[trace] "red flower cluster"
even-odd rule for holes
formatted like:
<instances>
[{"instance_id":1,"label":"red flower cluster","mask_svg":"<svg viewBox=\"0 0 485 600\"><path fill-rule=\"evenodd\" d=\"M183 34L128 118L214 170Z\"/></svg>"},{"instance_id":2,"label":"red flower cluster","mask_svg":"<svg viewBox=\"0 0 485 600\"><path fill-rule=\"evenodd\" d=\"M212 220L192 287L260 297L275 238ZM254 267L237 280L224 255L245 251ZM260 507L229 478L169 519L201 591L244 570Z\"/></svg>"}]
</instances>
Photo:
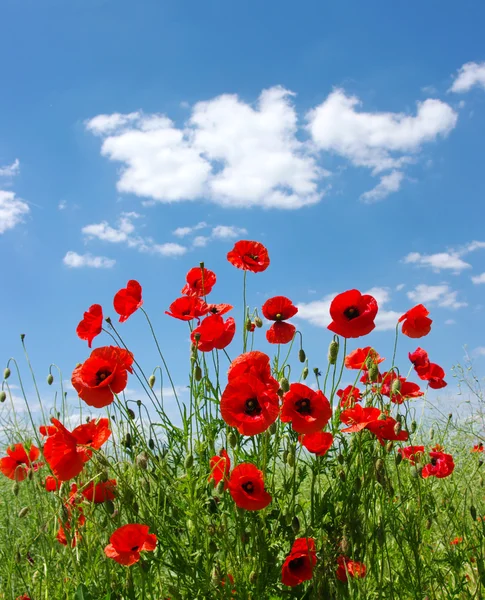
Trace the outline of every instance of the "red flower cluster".
<instances>
[{"instance_id":1,"label":"red flower cluster","mask_svg":"<svg viewBox=\"0 0 485 600\"><path fill-rule=\"evenodd\" d=\"M39 449L33 445L30 446L28 453L22 443L18 443L13 446L7 447L6 451L8 456L0 459L0 470L4 475L10 479L18 481L23 481L27 476L31 469L35 471L44 463L36 463L40 453Z\"/></svg>"},{"instance_id":2,"label":"red flower cluster","mask_svg":"<svg viewBox=\"0 0 485 600\"><path fill-rule=\"evenodd\" d=\"M287 298L283 296L277 296L267 300L262 307L262 312L265 318L275 322L266 333L266 337L269 343L276 344L285 344L289 342L293 339L296 329L294 325L283 322L294 316L298 312L298 308Z\"/></svg>"},{"instance_id":3,"label":"red flower cluster","mask_svg":"<svg viewBox=\"0 0 485 600\"><path fill-rule=\"evenodd\" d=\"M243 240L236 242L234 248L227 255L227 259L231 264L240 269L257 273L266 270L270 263L268 252L264 245L258 242L252 241Z\"/></svg>"},{"instance_id":4,"label":"red flower cluster","mask_svg":"<svg viewBox=\"0 0 485 600\"><path fill-rule=\"evenodd\" d=\"M412 338L419 338L427 335L431 329L432 320L428 318L429 312L421 303L408 311L399 318L398 323L403 322L402 329L402 333Z\"/></svg>"},{"instance_id":5,"label":"red flower cluster","mask_svg":"<svg viewBox=\"0 0 485 600\"><path fill-rule=\"evenodd\" d=\"M92 503L99 504L108 501L113 501L115 498L115 489L117 485L117 481L114 479L94 483L92 480L82 491L82 494L86 500Z\"/></svg>"},{"instance_id":6,"label":"red flower cluster","mask_svg":"<svg viewBox=\"0 0 485 600\"><path fill-rule=\"evenodd\" d=\"M345 367L349 369L364 370L364 371L368 370L368 366L369 362L377 365L386 360L379 355L372 347L369 346L364 348L359 348L350 353L346 356L344 361Z\"/></svg>"},{"instance_id":7,"label":"red flower cluster","mask_svg":"<svg viewBox=\"0 0 485 600\"><path fill-rule=\"evenodd\" d=\"M282 583L287 586L295 587L304 581L310 580L313 575L313 569L317 561L314 539L301 537L295 540L292 546L290 553L287 557L282 567Z\"/></svg>"},{"instance_id":8,"label":"red flower cluster","mask_svg":"<svg viewBox=\"0 0 485 600\"><path fill-rule=\"evenodd\" d=\"M430 388L435 389L440 389L446 386L447 384L444 380L445 374L444 370L438 365L429 361L428 353L424 350L418 347L413 353L409 353L409 358L413 365L418 376L422 380L427 381Z\"/></svg>"},{"instance_id":9,"label":"red flower cluster","mask_svg":"<svg viewBox=\"0 0 485 600\"><path fill-rule=\"evenodd\" d=\"M455 466L452 455L441 452L432 452L429 453L431 461L423 467L422 475L423 479L432 476L439 478L444 478L450 475L453 471Z\"/></svg>"},{"instance_id":10,"label":"red flower cluster","mask_svg":"<svg viewBox=\"0 0 485 600\"><path fill-rule=\"evenodd\" d=\"M341 582L346 583L349 576L353 578L364 578L366 575L366 567L363 563L355 561L343 556L339 556L337 560L338 566L336 572L336 576Z\"/></svg>"},{"instance_id":11,"label":"red flower cluster","mask_svg":"<svg viewBox=\"0 0 485 600\"><path fill-rule=\"evenodd\" d=\"M132 524L127 524L117 529L110 537L110 544L105 547L104 551L107 557L111 558L120 564L127 566L134 564L140 560L140 552L145 551L154 551L157 543L157 538L155 534L150 534L148 525Z\"/></svg>"},{"instance_id":12,"label":"red flower cluster","mask_svg":"<svg viewBox=\"0 0 485 600\"><path fill-rule=\"evenodd\" d=\"M340 406L344 408L352 408L356 403L361 401L362 397L361 393L358 388L351 385L349 385L344 389L340 389L337 391L337 395L340 399Z\"/></svg>"},{"instance_id":13,"label":"red flower cluster","mask_svg":"<svg viewBox=\"0 0 485 600\"><path fill-rule=\"evenodd\" d=\"M272 499L271 495L265 491L264 486L263 474L255 465L248 463L242 463L235 467L231 474L228 485L231 496L238 507L248 510L259 510L263 509L269 505Z\"/></svg>"},{"instance_id":14,"label":"red flower cluster","mask_svg":"<svg viewBox=\"0 0 485 600\"><path fill-rule=\"evenodd\" d=\"M396 427L397 421L393 418L382 413L378 408L372 407L366 407L364 408L357 403L354 407L343 411L340 416L342 422L350 426L341 430L344 432L357 432L366 429L372 432L377 438L381 444L388 440L403 441L407 440L409 436L408 432L403 430L396 433Z\"/></svg>"},{"instance_id":15,"label":"red flower cluster","mask_svg":"<svg viewBox=\"0 0 485 600\"><path fill-rule=\"evenodd\" d=\"M414 465L417 460L424 454L425 450L424 446L409 446L407 447L399 448L398 453L405 459L409 460L410 464Z\"/></svg>"},{"instance_id":16,"label":"red flower cluster","mask_svg":"<svg viewBox=\"0 0 485 600\"><path fill-rule=\"evenodd\" d=\"M416 398L423 396L424 392L420 390L419 386L413 382L407 381L405 377L398 377L395 371L390 371L382 374L382 384L380 389L380 393L390 398L393 403L398 404L402 404L405 399ZM396 381L400 381L395 390L393 390Z\"/></svg>"},{"instance_id":17,"label":"red flower cluster","mask_svg":"<svg viewBox=\"0 0 485 600\"><path fill-rule=\"evenodd\" d=\"M329 330L345 338L357 338L369 334L375 327L374 321L378 311L378 306L375 298L369 295L362 295L358 290L354 289L342 293L336 296L333 300L330 306L330 314L332 321L328 327Z\"/></svg>"},{"instance_id":18,"label":"red flower cluster","mask_svg":"<svg viewBox=\"0 0 485 600\"><path fill-rule=\"evenodd\" d=\"M133 356L131 352L115 346L108 346L95 349L84 363L74 369L71 381L78 394L87 404L96 408L101 408L113 403L114 393L118 394L125 389L127 382L127 372L132 373Z\"/></svg>"}]
</instances>

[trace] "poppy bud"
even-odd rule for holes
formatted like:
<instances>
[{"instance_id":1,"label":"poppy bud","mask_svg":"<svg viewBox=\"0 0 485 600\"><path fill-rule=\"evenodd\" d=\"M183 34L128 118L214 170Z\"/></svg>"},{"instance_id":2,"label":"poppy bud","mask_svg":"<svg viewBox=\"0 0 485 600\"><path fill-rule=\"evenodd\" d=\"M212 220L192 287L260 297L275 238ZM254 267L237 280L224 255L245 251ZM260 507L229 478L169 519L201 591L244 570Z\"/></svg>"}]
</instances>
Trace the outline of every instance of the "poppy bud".
<instances>
[{"instance_id":1,"label":"poppy bud","mask_svg":"<svg viewBox=\"0 0 485 600\"><path fill-rule=\"evenodd\" d=\"M302 349L304 348L300 348L299 353L299 361L302 363L304 363L306 359L306 355L304 350Z\"/></svg>"},{"instance_id":2,"label":"poppy bud","mask_svg":"<svg viewBox=\"0 0 485 600\"><path fill-rule=\"evenodd\" d=\"M19 491L19 485L18 481L14 481L14 483L12 487L13 494L16 496L18 495Z\"/></svg>"},{"instance_id":3,"label":"poppy bud","mask_svg":"<svg viewBox=\"0 0 485 600\"><path fill-rule=\"evenodd\" d=\"M201 335L199 332L195 332L197 333L194 333L194 338L197 342L200 341Z\"/></svg>"},{"instance_id":4,"label":"poppy bud","mask_svg":"<svg viewBox=\"0 0 485 600\"><path fill-rule=\"evenodd\" d=\"M259 317L255 317L254 324L255 322L256 327L261 328L263 326L263 322L261 318Z\"/></svg>"},{"instance_id":5,"label":"poppy bud","mask_svg":"<svg viewBox=\"0 0 485 600\"><path fill-rule=\"evenodd\" d=\"M220 573L218 568L216 567L214 567L211 573L211 580L213 585L215 586L219 586L220 582Z\"/></svg>"},{"instance_id":6,"label":"poppy bud","mask_svg":"<svg viewBox=\"0 0 485 600\"><path fill-rule=\"evenodd\" d=\"M122 444L125 448L130 449L132 446L132 437L130 433L129 432L123 437L122 442Z\"/></svg>"},{"instance_id":7,"label":"poppy bud","mask_svg":"<svg viewBox=\"0 0 485 600\"><path fill-rule=\"evenodd\" d=\"M401 389L401 382L399 378L397 378L392 382L391 389L391 395L395 395L400 393Z\"/></svg>"},{"instance_id":8,"label":"poppy bud","mask_svg":"<svg viewBox=\"0 0 485 600\"><path fill-rule=\"evenodd\" d=\"M189 453L186 457L184 463L184 467L187 471L189 469L193 466L194 462L194 459L193 454Z\"/></svg>"},{"instance_id":9,"label":"poppy bud","mask_svg":"<svg viewBox=\"0 0 485 600\"><path fill-rule=\"evenodd\" d=\"M411 425L410 429L411 433L415 433L416 429L417 429L417 425L416 421L413 420L411 424Z\"/></svg>"},{"instance_id":10,"label":"poppy bud","mask_svg":"<svg viewBox=\"0 0 485 600\"><path fill-rule=\"evenodd\" d=\"M6 394L4 390L0 391L0 401L1 403L5 402L6 398Z\"/></svg>"},{"instance_id":11,"label":"poppy bud","mask_svg":"<svg viewBox=\"0 0 485 600\"><path fill-rule=\"evenodd\" d=\"M316 377L321 376L321 373L317 367L316 366L313 370L314 373Z\"/></svg>"},{"instance_id":12,"label":"poppy bud","mask_svg":"<svg viewBox=\"0 0 485 600\"><path fill-rule=\"evenodd\" d=\"M384 462L382 459L378 459L375 464L375 467L376 473L382 473L384 470Z\"/></svg>"},{"instance_id":13,"label":"poppy bud","mask_svg":"<svg viewBox=\"0 0 485 600\"><path fill-rule=\"evenodd\" d=\"M452 413L449 413L448 415L448 419L451 420L453 416Z\"/></svg>"},{"instance_id":14,"label":"poppy bud","mask_svg":"<svg viewBox=\"0 0 485 600\"><path fill-rule=\"evenodd\" d=\"M473 504L472 506L471 504L470 509L470 514L473 520L476 521L477 515L476 509Z\"/></svg>"},{"instance_id":15,"label":"poppy bud","mask_svg":"<svg viewBox=\"0 0 485 600\"><path fill-rule=\"evenodd\" d=\"M299 520L297 516L294 516L291 523L291 527L295 535L300 531L300 524Z\"/></svg>"},{"instance_id":16,"label":"poppy bud","mask_svg":"<svg viewBox=\"0 0 485 600\"><path fill-rule=\"evenodd\" d=\"M386 450L387 452L391 452L393 448L393 443L394 442L390 441L386 444Z\"/></svg>"},{"instance_id":17,"label":"poppy bud","mask_svg":"<svg viewBox=\"0 0 485 600\"><path fill-rule=\"evenodd\" d=\"M20 510L18 514L18 518L23 518L27 515L30 510L30 508L29 506L25 506Z\"/></svg>"},{"instance_id":18,"label":"poppy bud","mask_svg":"<svg viewBox=\"0 0 485 600\"><path fill-rule=\"evenodd\" d=\"M277 426L276 422L273 422L270 426L268 430L271 436L275 434L277 430Z\"/></svg>"},{"instance_id":19,"label":"poppy bud","mask_svg":"<svg viewBox=\"0 0 485 600\"><path fill-rule=\"evenodd\" d=\"M286 461L289 466L292 467L295 465L295 453L294 449L290 449L288 452L287 461Z\"/></svg>"},{"instance_id":20,"label":"poppy bud","mask_svg":"<svg viewBox=\"0 0 485 600\"><path fill-rule=\"evenodd\" d=\"M302 372L302 378L304 381L308 377L309 371L308 367L305 367Z\"/></svg>"},{"instance_id":21,"label":"poppy bud","mask_svg":"<svg viewBox=\"0 0 485 600\"><path fill-rule=\"evenodd\" d=\"M249 318L246 320L245 327L247 331L251 331L252 326L252 322Z\"/></svg>"},{"instance_id":22,"label":"poppy bud","mask_svg":"<svg viewBox=\"0 0 485 600\"><path fill-rule=\"evenodd\" d=\"M148 382L150 388L153 389L154 386L156 381L156 378L154 374L150 375Z\"/></svg>"},{"instance_id":23,"label":"poppy bud","mask_svg":"<svg viewBox=\"0 0 485 600\"><path fill-rule=\"evenodd\" d=\"M254 585L256 583L257 579L257 573L254 571L252 571L249 576L249 582Z\"/></svg>"},{"instance_id":24,"label":"poppy bud","mask_svg":"<svg viewBox=\"0 0 485 600\"><path fill-rule=\"evenodd\" d=\"M333 365L336 364L339 350L339 344L337 341L333 340L329 345L328 352L328 362Z\"/></svg>"},{"instance_id":25,"label":"poppy bud","mask_svg":"<svg viewBox=\"0 0 485 600\"><path fill-rule=\"evenodd\" d=\"M237 444L237 438L236 434L232 431L228 434L227 438L228 442L231 447L231 448L235 448Z\"/></svg>"},{"instance_id":26,"label":"poppy bud","mask_svg":"<svg viewBox=\"0 0 485 600\"><path fill-rule=\"evenodd\" d=\"M201 381L202 377L202 371L200 366L198 365L196 365L194 369L194 377L196 381Z\"/></svg>"},{"instance_id":27,"label":"poppy bud","mask_svg":"<svg viewBox=\"0 0 485 600\"><path fill-rule=\"evenodd\" d=\"M279 382L281 390L285 393L289 391L290 387L288 380L286 377L282 377Z\"/></svg>"},{"instance_id":28,"label":"poppy bud","mask_svg":"<svg viewBox=\"0 0 485 600\"><path fill-rule=\"evenodd\" d=\"M402 429L402 426L400 422L396 422L396 423L394 427L394 432L396 436L398 436Z\"/></svg>"},{"instance_id":29,"label":"poppy bud","mask_svg":"<svg viewBox=\"0 0 485 600\"><path fill-rule=\"evenodd\" d=\"M209 551L213 554L214 554L218 551L218 547L214 540L210 540L209 545Z\"/></svg>"},{"instance_id":30,"label":"poppy bud","mask_svg":"<svg viewBox=\"0 0 485 600\"><path fill-rule=\"evenodd\" d=\"M373 362L370 366L368 370L368 377L371 382L376 382L378 378L379 373L378 368L378 366Z\"/></svg>"},{"instance_id":31,"label":"poppy bud","mask_svg":"<svg viewBox=\"0 0 485 600\"><path fill-rule=\"evenodd\" d=\"M222 480L217 484L216 490L219 495L222 495L224 491L226 481Z\"/></svg>"},{"instance_id":32,"label":"poppy bud","mask_svg":"<svg viewBox=\"0 0 485 600\"><path fill-rule=\"evenodd\" d=\"M108 513L108 514L112 516L114 514L115 508L114 503L110 500L105 500L104 504Z\"/></svg>"},{"instance_id":33,"label":"poppy bud","mask_svg":"<svg viewBox=\"0 0 485 600\"><path fill-rule=\"evenodd\" d=\"M153 450L155 447L155 440L154 442L153 438L150 438L148 442L148 445L151 450Z\"/></svg>"},{"instance_id":34,"label":"poppy bud","mask_svg":"<svg viewBox=\"0 0 485 600\"><path fill-rule=\"evenodd\" d=\"M434 436L434 430L432 427L429 432L429 436L430 440L432 440Z\"/></svg>"},{"instance_id":35,"label":"poppy bud","mask_svg":"<svg viewBox=\"0 0 485 600\"><path fill-rule=\"evenodd\" d=\"M362 484L362 479L361 481L360 477L356 477L354 481L354 487L355 491L359 492L361 490Z\"/></svg>"},{"instance_id":36,"label":"poppy bud","mask_svg":"<svg viewBox=\"0 0 485 600\"><path fill-rule=\"evenodd\" d=\"M145 452L139 453L136 458L136 464L140 469L145 470L147 469L148 465L148 455Z\"/></svg>"},{"instance_id":37,"label":"poppy bud","mask_svg":"<svg viewBox=\"0 0 485 600\"><path fill-rule=\"evenodd\" d=\"M344 457L340 452L337 456L337 459L340 464L343 465L345 461Z\"/></svg>"},{"instance_id":38,"label":"poppy bud","mask_svg":"<svg viewBox=\"0 0 485 600\"><path fill-rule=\"evenodd\" d=\"M345 535L344 535L341 540L339 545L340 547L340 551L343 553L341 554L346 554L349 552L350 546L348 539Z\"/></svg>"},{"instance_id":39,"label":"poppy bud","mask_svg":"<svg viewBox=\"0 0 485 600\"><path fill-rule=\"evenodd\" d=\"M344 471L342 469L339 473L339 477L342 482L345 482L346 480L346 475Z\"/></svg>"},{"instance_id":40,"label":"poppy bud","mask_svg":"<svg viewBox=\"0 0 485 600\"><path fill-rule=\"evenodd\" d=\"M133 420L134 420L136 416L133 410L129 408L127 410L128 417Z\"/></svg>"},{"instance_id":41,"label":"poppy bud","mask_svg":"<svg viewBox=\"0 0 485 600\"><path fill-rule=\"evenodd\" d=\"M213 524L209 524L207 529L209 536L213 537L216 533L216 526Z\"/></svg>"},{"instance_id":42,"label":"poppy bud","mask_svg":"<svg viewBox=\"0 0 485 600\"><path fill-rule=\"evenodd\" d=\"M51 375L50 373L47 377L47 381L48 385L52 385L52 384L54 380L52 373Z\"/></svg>"},{"instance_id":43,"label":"poppy bud","mask_svg":"<svg viewBox=\"0 0 485 600\"><path fill-rule=\"evenodd\" d=\"M401 463L403 459L402 455L401 453L397 453L395 457L395 462L396 466L399 466Z\"/></svg>"},{"instance_id":44,"label":"poppy bud","mask_svg":"<svg viewBox=\"0 0 485 600\"><path fill-rule=\"evenodd\" d=\"M7 367L6 369L5 367L4 374L4 378L5 380L9 378L11 374L11 370Z\"/></svg>"}]
</instances>

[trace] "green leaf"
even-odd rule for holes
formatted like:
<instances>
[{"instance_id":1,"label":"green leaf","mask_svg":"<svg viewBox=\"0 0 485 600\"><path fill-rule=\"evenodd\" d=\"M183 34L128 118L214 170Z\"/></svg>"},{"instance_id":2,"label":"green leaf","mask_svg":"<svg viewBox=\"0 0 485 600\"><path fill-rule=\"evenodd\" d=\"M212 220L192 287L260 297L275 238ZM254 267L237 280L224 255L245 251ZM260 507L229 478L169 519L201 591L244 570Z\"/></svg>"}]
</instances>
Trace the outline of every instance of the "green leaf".
<instances>
[{"instance_id":1,"label":"green leaf","mask_svg":"<svg viewBox=\"0 0 485 600\"><path fill-rule=\"evenodd\" d=\"M74 599L75 600L92 600L92 597L89 592L87 587L83 584L81 583L78 587L75 594Z\"/></svg>"}]
</instances>

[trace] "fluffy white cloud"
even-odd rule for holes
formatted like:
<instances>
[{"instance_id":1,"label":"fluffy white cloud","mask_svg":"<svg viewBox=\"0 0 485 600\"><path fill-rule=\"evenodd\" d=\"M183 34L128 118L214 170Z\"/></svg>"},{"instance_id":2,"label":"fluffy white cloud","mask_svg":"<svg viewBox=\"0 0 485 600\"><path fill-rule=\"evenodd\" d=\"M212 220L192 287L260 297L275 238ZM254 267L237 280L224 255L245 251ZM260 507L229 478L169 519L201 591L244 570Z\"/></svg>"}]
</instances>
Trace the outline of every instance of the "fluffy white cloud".
<instances>
[{"instance_id":1,"label":"fluffy white cloud","mask_svg":"<svg viewBox=\"0 0 485 600\"><path fill-rule=\"evenodd\" d=\"M221 240L238 238L239 237L247 234L247 230L245 228L241 228L233 226L218 225L212 229L211 235L213 239L221 239Z\"/></svg>"},{"instance_id":2,"label":"fluffy white cloud","mask_svg":"<svg viewBox=\"0 0 485 600\"><path fill-rule=\"evenodd\" d=\"M193 241L193 246L196 247L204 247L209 243L210 239L210 237L206 236L196 236Z\"/></svg>"},{"instance_id":3,"label":"fluffy white cloud","mask_svg":"<svg viewBox=\"0 0 485 600\"><path fill-rule=\"evenodd\" d=\"M395 170L388 174L382 176L380 182L371 190L362 194L360 199L369 204L377 202L384 199L390 194L398 191L404 178L404 173L400 171Z\"/></svg>"},{"instance_id":4,"label":"fluffy white cloud","mask_svg":"<svg viewBox=\"0 0 485 600\"><path fill-rule=\"evenodd\" d=\"M485 272L477 276L472 276L472 282L475 284L485 284Z\"/></svg>"},{"instance_id":5,"label":"fluffy white cloud","mask_svg":"<svg viewBox=\"0 0 485 600\"><path fill-rule=\"evenodd\" d=\"M178 237L183 237L187 236L191 234L195 231L208 227L207 223L202 221L198 223L194 226L179 227L173 231L173 235L177 236Z\"/></svg>"},{"instance_id":6,"label":"fluffy white cloud","mask_svg":"<svg viewBox=\"0 0 485 600\"><path fill-rule=\"evenodd\" d=\"M472 242L468 244L465 248L465 252L472 252L479 249L485 249L485 242L481 241L472 241Z\"/></svg>"},{"instance_id":7,"label":"fluffy white cloud","mask_svg":"<svg viewBox=\"0 0 485 600\"><path fill-rule=\"evenodd\" d=\"M7 177L12 177L17 175L20 171L20 163L18 159L14 159L16 160L10 165L3 167L0 166L0 176Z\"/></svg>"},{"instance_id":8,"label":"fluffy white cloud","mask_svg":"<svg viewBox=\"0 0 485 600\"><path fill-rule=\"evenodd\" d=\"M467 92L473 87L478 86L485 89L485 62L480 63L470 62L465 64L460 68L456 77L450 89L450 91L457 93L462 93Z\"/></svg>"},{"instance_id":9,"label":"fluffy white cloud","mask_svg":"<svg viewBox=\"0 0 485 600\"><path fill-rule=\"evenodd\" d=\"M175 257L180 256L186 253L187 249L186 247L176 243L166 243L162 244L153 244L146 247L141 247L141 251L146 252L157 254L167 257Z\"/></svg>"},{"instance_id":10,"label":"fluffy white cloud","mask_svg":"<svg viewBox=\"0 0 485 600\"><path fill-rule=\"evenodd\" d=\"M0 190L0 234L2 234L18 225L18 224L23 222L24 218L30 211L29 205L16 197L14 192Z\"/></svg>"},{"instance_id":11,"label":"fluffy white cloud","mask_svg":"<svg viewBox=\"0 0 485 600\"><path fill-rule=\"evenodd\" d=\"M462 260L457 252L443 252L429 255L421 254L417 252L411 252L403 260L404 263L409 264L415 264L419 266L432 268L436 272L443 270L451 270L457 273L465 269L471 268L470 264Z\"/></svg>"},{"instance_id":12,"label":"fluffy white cloud","mask_svg":"<svg viewBox=\"0 0 485 600\"><path fill-rule=\"evenodd\" d=\"M452 325L456 324L456 321L453 319L448 319L446 320L445 321L445 325Z\"/></svg>"},{"instance_id":13,"label":"fluffy white cloud","mask_svg":"<svg viewBox=\"0 0 485 600\"><path fill-rule=\"evenodd\" d=\"M459 292L451 290L447 284L435 285L418 284L415 289L407 293L407 296L416 303L436 303L441 307L454 309L458 309L469 305L465 302L461 302L457 298Z\"/></svg>"},{"instance_id":14,"label":"fluffy white cloud","mask_svg":"<svg viewBox=\"0 0 485 600\"><path fill-rule=\"evenodd\" d=\"M483 356L485 356L485 347L477 347L472 351L472 355L476 357Z\"/></svg>"},{"instance_id":15,"label":"fluffy white cloud","mask_svg":"<svg viewBox=\"0 0 485 600\"><path fill-rule=\"evenodd\" d=\"M68 251L63 259L63 263L70 268L81 268L85 267L98 268L111 268L115 265L116 261L103 256L94 256L88 253L81 255L72 251Z\"/></svg>"},{"instance_id":16,"label":"fluffy white cloud","mask_svg":"<svg viewBox=\"0 0 485 600\"><path fill-rule=\"evenodd\" d=\"M138 120L141 116L141 112L132 112L134 113L125 114L115 113L110 115L102 114L95 117L85 122L86 128L96 135L105 135L121 129L125 126Z\"/></svg>"}]
</instances>

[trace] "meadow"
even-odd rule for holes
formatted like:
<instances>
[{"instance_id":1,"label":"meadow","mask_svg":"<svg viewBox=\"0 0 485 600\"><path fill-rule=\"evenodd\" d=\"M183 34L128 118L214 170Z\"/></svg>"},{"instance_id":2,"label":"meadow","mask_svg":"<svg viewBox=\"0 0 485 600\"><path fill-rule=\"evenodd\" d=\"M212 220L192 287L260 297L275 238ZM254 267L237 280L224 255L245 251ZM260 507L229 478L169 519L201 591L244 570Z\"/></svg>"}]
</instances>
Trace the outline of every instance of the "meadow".
<instances>
[{"instance_id":1,"label":"meadow","mask_svg":"<svg viewBox=\"0 0 485 600\"><path fill-rule=\"evenodd\" d=\"M181 329L192 337L187 361L189 401L181 401L144 304L142 285L132 280L113 297L120 323L115 323L98 304L90 307L77 327L77 335L87 342L85 363L74 365L71 380L80 402L78 415L67 405L62 375L53 366L46 376L55 398L54 408L46 409L39 391L40 421L29 409L27 386L39 387L26 350L25 361L10 360L5 368L1 394L5 444L0 462L2 499L0 506L0 598L7 600L170 600L222 598L259 599L477 599L485 597L484 415L482 386L469 367L456 367L454 375L476 403L472 415L434 411L423 420L414 408L429 389L444 389L450 376L420 346L432 332L432 320L425 306L411 307L396 324L394 355L384 360L364 339L373 329L378 306L374 297L350 289L336 296L330 308L332 338L326 370L317 369L306 355L302 336L291 321L298 309L286 296L276 296L254 309L246 293L247 277L258 277L271 263L263 244L242 240L228 255L228 268L241 268L244 307L210 303L217 276L202 264L188 272L181 294L168 309L167 318L179 318ZM139 365L123 335L123 321L138 318L159 352L160 366L152 372ZM28 420L17 419L12 392L25 398ZM170 402L178 405L178 420L168 417L163 389L173 386ZM411 345L407 364L395 365L397 342ZM133 401L124 396L128 382L134 382L144 395ZM258 350L258 337L264 334L274 349L272 357ZM110 336L110 345L91 348L102 330ZM96 416L85 418L87 407Z\"/></svg>"}]
</instances>

